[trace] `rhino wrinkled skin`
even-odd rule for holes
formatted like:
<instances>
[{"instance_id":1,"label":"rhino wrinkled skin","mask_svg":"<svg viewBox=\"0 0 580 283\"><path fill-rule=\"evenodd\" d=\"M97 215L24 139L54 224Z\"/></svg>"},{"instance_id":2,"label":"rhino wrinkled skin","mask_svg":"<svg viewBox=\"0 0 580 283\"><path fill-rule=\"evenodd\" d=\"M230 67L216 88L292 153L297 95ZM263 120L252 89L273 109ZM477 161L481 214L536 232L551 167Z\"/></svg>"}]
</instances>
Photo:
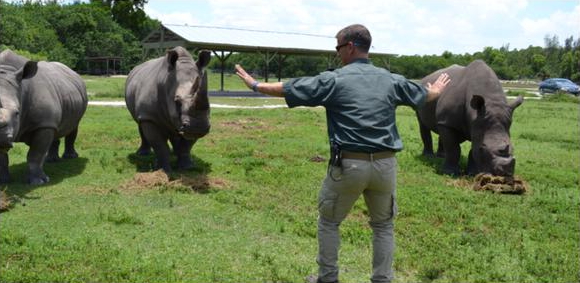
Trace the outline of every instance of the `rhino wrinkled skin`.
<instances>
[{"instance_id":1,"label":"rhino wrinkled skin","mask_svg":"<svg viewBox=\"0 0 580 283\"><path fill-rule=\"evenodd\" d=\"M10 182L8 152L14 142L23 142L29 146L29 151L27 156L28 174L28 183L38 185L49 182L49 178L43 171L44 161L58 161L59 138L65 137L65 151L62 158L74 158L79 157L73 146L78 132L78 125L87 107L88 101L85 83L79 75L61 63L55 62L33 62L6 49L0 55L0 183Z\"/></svg>"},{"instance_id":2,"label":"rhino wrinkled skin","mask_svg":"<svg viewBox=\"0 0 580 283\"><path fill-rule=\"evenodd\" d=\"M180 46L168 51L165 56L145 62L137 66L130 72L126 82L125 98L127 107L133 118L137 122L141 139L141 145L136 154L141 155L149 154L152 146L156 156L157 166L167 172L171 171L169 160L170 154L167 139L171 142L174 154L178 157L177 164L179 169L189 169L193 167L190 152L195 142L209 132L210 128L209 116L210 112L207 90L207 76L203 70L210 60L210 51L200 51L198 55L198 61L194 61L189 52Z\"/></svg>"},{"instance_id":3,"label":"rhino wrinkled skin","mask_svg":"<svg viewBox=\"0 0 580 283\"><path fill-rule=\"evenodd\" d=\"M445 72L449 74L451 82L436 100L429 102L417 112L422 140L424 145L423 154L429 156L434 155L430 130L439 134L439 145L437 156L445 157L442 173L458 176L461 172L459 164L461 153L460 144L466 140L471 141L471 149L468 156L467 174L474 175L480 173L487 173L500 176L513 176L515 168L515 159L513 155L513 147L510 140L510 130L513 112L524 100L521 96L511 103L507 103L506 97L499 80L493 70L481 60L475 60L466 67L455 65L437 71L422 79L422 84L433 82L441 73Z\"/></svg>"}]
</instances>

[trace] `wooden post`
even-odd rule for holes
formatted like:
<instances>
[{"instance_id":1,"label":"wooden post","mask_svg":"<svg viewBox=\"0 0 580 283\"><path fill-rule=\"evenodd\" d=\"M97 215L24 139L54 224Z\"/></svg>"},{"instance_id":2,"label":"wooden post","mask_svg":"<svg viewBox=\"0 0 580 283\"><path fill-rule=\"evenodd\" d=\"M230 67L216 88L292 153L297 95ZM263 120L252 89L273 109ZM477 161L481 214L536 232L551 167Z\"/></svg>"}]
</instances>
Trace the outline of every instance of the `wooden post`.
<instances>
[{"instance_id":1,"label":"wooden post","mask_svg":"<svg viewBox=\"0 0 580 283\"><path fill-rule=\"evenodd\" d=\"M265 55L264 53L265 63L265 70L264 74L265 78L265 82L268 82L269 72L269 67L271 60L275 58L278 53L276 52L275 52L272 54L271 55L269 51L266 51ZM263 54L262 53L258 51L259 54Z\"/></svg>"},{"instance_id":2,"label":"wooden post","mask_svg":"<svg viewBox=\"0 0 580 283\"><path fill-rule=\"evenodd\" d=\"M232 52L230 52L226 55L225 56L223 49L221 52L221 57L217 52L212 50L212 51L216 57L220 60L220 91L224 92L224 77L225 65L225 61L231 56Z\"/></svg>"},{"instance_id":3,"label":"wooden post","mask_svg":"<svg viewBox=\"0 0 580 283\"><path fill-rule=\"evenodd\" d=\"M282 81L281 80L282 69L282 65L287 57L287 55L278 54L278 82Z\"/></svg>"}]
</instances>

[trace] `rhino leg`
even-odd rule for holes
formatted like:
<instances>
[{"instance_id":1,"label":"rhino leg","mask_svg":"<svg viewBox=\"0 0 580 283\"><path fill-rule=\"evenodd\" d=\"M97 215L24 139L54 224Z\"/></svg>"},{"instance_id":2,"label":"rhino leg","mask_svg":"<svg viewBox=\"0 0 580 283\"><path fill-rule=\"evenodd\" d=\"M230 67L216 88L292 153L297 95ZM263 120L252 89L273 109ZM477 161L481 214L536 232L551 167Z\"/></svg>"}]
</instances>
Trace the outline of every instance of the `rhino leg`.
<instances>
[{"instance_id":1,"label":"rhino leg","mask_svg":"<svg viewBox=\"0 0 580 283\"><path fill-rule=\"evenodd\" d=\"M45 161L50 163L52 162L56 162L60 160L59 153L60 140L58 139L54 139L54 140L50 146L48 153L46 157Z\"/></svg>"},{"instance_id":2,"label":"rhino leg","mask_svg":"<svg viewBox=\"0 0 580 283\"><path fill-rule=\"evenodd\" d=\"M458 133L452 129L442 126L438 127L440 139L445 151L445 158L442 170L442 173L454 176L459 176L461 171L459 164L461 153L460 143L463 141L459 137Z\"/></svg>"},{"instance_id":3,"label":"rhino leg","mask_svg":"<svg viewBox=\"0 0 580 283\"><path fill-rule=\"evenodd\" d=\"M139 148L136 153L138 155L143 156L151 154L151 146L150 144L145 137L143 133L143 131L141 125L138 126L140 127L138 127L141 140L141 144Z\"/></svg>"},{"instance_id":4,"label":"rhino leg","mask_svg":"<svg viewBox=\"0 0 580 283\"><path fill-rule=\"evenodd\" d=\"M54 129L39 129L33 136L29 144L30 148L27 155L27 162L29 171L28 174L28 182L33 185L41 185L49 182L49 177L44 173L43 168L44 161L48 151L54 139L55 133Z\"/></svg>"},{"instance_id":5,"label":"rhino leg","mask_svg":"<svg viewBox=\"0 0 580 283\"><path fill-rule=\"evenodd\" d=\"M182 137L179 137L171 140L172 142L173 150L178 159L177 162L178 169L183 170L188 170L193 169L194 165L190 153L193 146L197 140L188 140Z\"/></svg>"},{"instance_id":6,"label":"rhino leg","mask_svg":"<svg viewBox=\"0 0 580 283\"><path fill-rule=\"evenodd\" d=\"M74 145L77 137L78 132L78 128L75 128L74 130L65 137L65 147L64 152L62 157L66 159L71 159L78 158L79 155L75 149Z\"/></svg>"},{"instance_id":7,"label":"rhino leg","mask_svg":"<svg viewBox=\"0 0 580 283\"><path fill-rule=\"evenodd\" d=\"M469 153L468 158L467 168L466 170L468 175L474 176L477 175L478 171L477 166L473 157L472 152L473 149L471 149Z\"/></svg>"},{"instance_id":8,"label":"rhino leg","mask_svg":"<svg viewBox=\"0 0 580 283\"><path fill-rule=\"evenodd\" d=\"M429 128L423 123L422 123L421 119L417 116L418 121L420 130L420 133L424 148L423 151L423 156L432 157L434 156L432 142L431 132Z\"/></svg>"},{"instance_id":9,"label":"rhino leg","mask_svg":"<svg viewBox=\"0 0 580 283\"><path fill-rule=\"evenodd\" d=\"M0 152L0 184L2 184L10 182L10 176L8 167L9 163L8 153L6 152Z\"/></svg>"},{"instance_id":10,"label":"rhino leg","mask_svg":"<svg viewBox=\"0 0 580 283\"><path fill-rule=\"evenodd\" d=\"M153 123L149 122L143 122L139 125L143 133L143 137L149 142L153 149L156 156L156 161L157 163L155 167L163 169L167 173L171 172L171 169L169 161L170 152L169 147L167 144L168 135Z\"/></svg>"},{"instance_id":11,"label":"rhino leg","mask_svg":"<svg viewBox=\"0 0 580 283\"><path fill-rule=\"evenodd\" d=\"M445 158L445 152L444 147L441 140L441 138L439 135L438 142L438 149L436 155L436 157L441 158Z\"/></svg>"}]
</instances>

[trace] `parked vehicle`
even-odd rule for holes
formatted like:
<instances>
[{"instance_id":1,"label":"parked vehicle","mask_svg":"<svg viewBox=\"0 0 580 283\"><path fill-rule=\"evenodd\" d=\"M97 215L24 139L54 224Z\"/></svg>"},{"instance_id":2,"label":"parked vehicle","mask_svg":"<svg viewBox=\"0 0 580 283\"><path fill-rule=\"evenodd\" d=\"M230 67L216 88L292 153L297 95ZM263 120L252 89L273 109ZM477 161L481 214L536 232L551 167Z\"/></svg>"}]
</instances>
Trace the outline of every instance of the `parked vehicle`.
<instances>
[{"instance_id":1,"label":"parked vehicle","mask_svg":"<svg viewBox=\"0 0 580 283\"><path fill-rule=\"evenodd\" d=\"M550 93L554 93L558 91L562 91L567 92L573 94L577 96L580 94L580 87L571 81L567 79L561 78L552 78L542 81L539 85L539 90L540 94Z\"/></svg>"}]
</instances>

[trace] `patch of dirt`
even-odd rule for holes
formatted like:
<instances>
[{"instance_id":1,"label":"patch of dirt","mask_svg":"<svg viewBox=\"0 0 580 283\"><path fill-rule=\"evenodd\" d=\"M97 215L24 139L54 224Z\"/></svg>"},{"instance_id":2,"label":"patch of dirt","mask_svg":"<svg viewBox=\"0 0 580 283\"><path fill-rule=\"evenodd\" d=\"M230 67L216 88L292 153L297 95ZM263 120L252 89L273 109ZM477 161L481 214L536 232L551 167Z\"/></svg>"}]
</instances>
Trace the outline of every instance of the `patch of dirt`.
<instances>
[{"instance_id":1,"label":"patch of dirt","mask_svg":"<svg viewBox=\"0 0 580 283\"><path fill-rule=\"evenodd\" d=\"M484 190L488 190L492 191L496 193L513 194L521 194L525 193L529 191L528 183L518 177L510 177L496 176L489 174L478 174L474 179L473 189L477 191Z\"/></svg>"},{"instance_id":2,"label":"patch of dirt","mask_svg":"<svg viewBox=\"0 0 580 283\"><path fill-rule=\"evenodd\" d=\"M455 187L456 188L471 188L472 184L472 181L466 178L462 178L453 178L449 179L446 181L446 185Z\"/></svg>"},{"instance_id":3,"label":"patch of dirt","mask_svg":"<svg viewBox=\"0 0 580 283\"><path fill-rule=\"evenodd\" d=\"M133 179L120 186L121 191L133 192L151 189L171 189L179 191L188 190L196 192L206 192L213 188L223 188L228 186L227 181L219 178L209 178L204 175L200 175L193 178L191 177L180 175L171 179L162 169L154 172L138 173L134 175Z\"/></svg>"},{"instance_id":4,"label":"patch of dirt","mask_svg":"<svg viewBox=\"0 0 580 283\"><path fill-rule=\"evenodd\" d=\"M268 126L265 122L259 119L253 118L249 118L247 119L233 120L221 122L219 125L232 130L253 130L266 129L273 128Z\"/></svg>"},{"instance_id":5,"label":"patch of dirt","mask_svg":"<svg viewBox=\"0 0 580 283\"><path fill-rule=\"evenodd\" d=\"M317 154L317 155L312 156L309 160L312 162L318 163L322 162L325 162L326 160L326 158L322 156Z\"/></svg>"},{"instance_id":6,"label":"patch of dirt","mask_svg":"<svg viewBox=\"0 0 580 283\"><path fill-rule=\"evenodd\" d=\"M2 212L6 211L10 208L12 203L11 202L4 191L0 191L0 212Z\"/></svg>"}]
</instances>

